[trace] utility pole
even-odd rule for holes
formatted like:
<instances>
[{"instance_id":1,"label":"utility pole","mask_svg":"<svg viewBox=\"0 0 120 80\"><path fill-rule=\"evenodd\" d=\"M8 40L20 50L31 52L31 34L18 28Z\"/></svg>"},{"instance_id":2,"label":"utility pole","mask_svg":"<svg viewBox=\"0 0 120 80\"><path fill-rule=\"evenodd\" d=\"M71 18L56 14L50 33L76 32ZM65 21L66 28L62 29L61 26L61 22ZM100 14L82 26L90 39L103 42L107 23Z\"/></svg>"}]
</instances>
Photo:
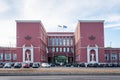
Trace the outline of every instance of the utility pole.
<instances>
[{"instance_id":1,"label":"utility pole","mask_svg":"<svg viewBox=\"0 0 120 80\"><path fill-rule=\"evenodd\" d=\"M112 43L110 40L110 60L112 64L112 45L111 47Z\"/></svg>"}]
</instances>

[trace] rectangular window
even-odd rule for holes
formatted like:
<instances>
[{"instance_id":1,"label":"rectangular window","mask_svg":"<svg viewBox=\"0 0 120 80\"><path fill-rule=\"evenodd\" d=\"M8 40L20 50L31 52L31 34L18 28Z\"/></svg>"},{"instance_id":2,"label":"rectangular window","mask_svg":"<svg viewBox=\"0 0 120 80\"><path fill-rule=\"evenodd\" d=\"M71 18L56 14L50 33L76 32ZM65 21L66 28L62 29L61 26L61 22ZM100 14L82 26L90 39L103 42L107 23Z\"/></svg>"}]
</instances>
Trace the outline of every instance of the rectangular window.
<instances>
[{"instance_id":1,"label":"rectangular window","mask_svg":"<svg viewBox=\"0 0 120 80\"><path fill-rule=\"evenodd\" d=\"M52 52L55 52L55 48L52 48Z\"/></svg>"},{"instance_id":2,"label":"rectangular window","mask_svg":"<svg viewBox=\"0 0 120 80\"><path fill-rule=\"evenodd\" d=\"M52 46L55 46L55 38L52 38Z\"/></svg>"},{"instance_id":3,"label":"rectangular window","mask_svg":"<svg viewBox=\"0 0 120 80\"><path fill-rule=\"evenodd\" d=\"M117 60L117 54L112 54L112 60Z\"/></svg>"},{"instance_id":4,"label":"rectangular window","mask_svg":"<svg viewBox=\"0 0 120 80\"><path fill-rule=\"evenodd\" d=\"M66 48L63 48L63 51L66 52Z\"/></svg>"},{"instance_id":5,"label":"rectangular window","mask_svg":"<svg viewBox=\"0 0 120 80\"><path fill-rule=\"evenodd\" d=\"M109 54L105 54L105 60L108 61L109 59Z\"/></svg>"},{"instance_id":6,"label":"rectangular window","mask_svg":"<svg viewBox=\"0 0 120 80\"><path fill-rule=\"evenodd\" d=\"M62 52L62 48L60 48L60 52Z\"/></svg>"},{"instance_id":7,"label":"rectangular window","mask_svg":"<svg viewBox=\"0 0 120 80\"><path fill-rule=\"evenodd\" d=\"M13 60L17 60L17 54L13 54Z\"/></svg>"},{"instance_id":8,"label":"rectangular window","mask_svg":"<svg viewBox=\"0 0 120 80\"><path fill-rule=\"evenodd\" d=\"M66 39L64 37L63 42L63 46L67 45L66 44Z\"/></svg>"},{"instance_id":9,"label":"rectangular window","mask_svg":"<svg viewBox=\"0 0 120 80\"><path fill-rule=\"evenodd\" d=\"M60 46L62 46L62 38L60 38L59 41Z\"/></svg>"},{"instance_id":10,"label":"rectangular window","mask_svg":"<svg viewBox=\"0 0 120 80\"><path fill-rule=\"evenodd\" d=\"M58 46L58 38L56 38L56 46Z\"/></svg>"},{"instance_id":11,"label":"rectangular window","mask_svg":"<svg viewBox=\"0 0 120 80\"><path fill-rule=\"evenodd\" d=\"M58 48L56 48L56 52L58 52Z\"/></svg>"},{"instance_id":12,"label":"rectangular window","mask_svg":"<svg viewBox=\"0 0 120 80\"><path fill-rule=\"evenodd\" d=\"M6 53L5 56L5 60L11 60L11 54L10 53Z\"/></svg>"},{"instance_id":13,"label":"rectangular window","mask_svg":"<svg viewBox=\"0 0 120 80\"><path fill-rule=\"evenodd\" d=\"M69 46L69 42L70 44L69 39L69 38L67 38L67 46Z\"/></svg>"},{"instance_id":14,"label":"rectangular window","mask_svg":"<svg viewBox=\"0 0 120 80\"><path fill-rule=\"evenodd\" d=\"M52 44L52 38L48 38L48 45L51 46Z\"/></svg>"},{"instance_id":15,"label":"rectangular window","mask_svg":"<svg viewBox=\"0 0 120 80\"><path fill-rule=\"evenodd\" d=\"M69 48L67 48L67 52L69 52Z\"/></svg>"},{"instance_id":16,"label":"rectangular window","mask_svg":"<svg viewBox=\"0 0 120 80\"><path fill-rule=\"evenodd\" d=\"M3 60L3 53L0 53L0 60Z\"/></svg>"},{"instance_id":17,"label":"rectangular window","mask_svg":"<svg viewBox=\"0 0 120 80\"><path fill-rule=\"evenodd\" d=\"M73 39L71 37L71 47L73 44Z\"/></svg>"}]
</instances>

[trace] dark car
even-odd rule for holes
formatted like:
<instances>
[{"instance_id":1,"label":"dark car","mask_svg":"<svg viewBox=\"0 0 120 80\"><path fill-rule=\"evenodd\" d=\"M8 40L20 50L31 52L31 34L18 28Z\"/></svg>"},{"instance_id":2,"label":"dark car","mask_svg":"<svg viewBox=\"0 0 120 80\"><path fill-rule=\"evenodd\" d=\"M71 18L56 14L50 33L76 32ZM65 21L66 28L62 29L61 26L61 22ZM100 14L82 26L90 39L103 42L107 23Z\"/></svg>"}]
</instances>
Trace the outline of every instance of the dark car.
<instances>
[{"instance_id":1,"label":"dark car","mask_svg":"<svg viewBox=\"0 0 120 80\"><path fill-rule=\"evenodd\" d=\"M0 63L0 68L3 68L4 66L4 64L2 63Z\"/></svg>"},{"instance_id":2,"label":"dark car","mask_svg":"<svg viewBox=\"0 0 120 80\"><path fill-rule=\"evenodd\" d=\"M39 68L41 66L37 63L33 63L32 68Z\"/></svg>"},{"instance_id":3,"label":"dark car","mask_svg":"<svg viewBox=\"0 0 120 80\"><path fill-rule=\"evenodd\" d=\"M21 68L22 66L22 64L20 63L15 63L14 66L14 68Z\"/></svg>"},{"instance_id":4,"label":"dark car","mask_svg":"<svg viewBox=\"0 0 120 80\"><path fill-rule=\"evenodd\" d=\"M86 66L88 67L98 67L99 66L98 63L91 63Z\"/></svg>"},{"instance_id":5,"label":"dark car","mask_svg":"<svg viewBox=\"0 0 120 80\"><path fill-rule=\"evenodd\" d=\"M53 63L50 64L51 67L55 67L56 65Z\"/></svg>"},{"instance_id":6,"label":"dark car","mask_svg":"<svg viewBox=\"0 0 120 80\"><path fill-rule=\"evenodd\" d=\"M73 67L79 67L79 64L75 63L74 62Z\"/></svg>"},{"instance_id":7,"label":"dark car","mask_svg":"<svg viewBox=\"0 0 120 80\"><path fill-rule=\"evenodd\" d=\"M22 66L24 68L30 68L30 67L29 63L23 63Z\"/></svg>"},{"instance_id":8,"label":"dark car","mask_svg":"<svg viewBox=\"0 0 120 80\"><path fill-rule=\"evenodd\" d=\"M85 67L85 63L81 63L80 65L79 63L79 67Z\"/></svg>"},{"instance_id":9,"label":"dark car","mask_svg":"<svg viewBox=\"0 0 120 80\"><path fill-rule=\"evenodd\" d=\"M71 67L73 65L69 64L64 65L67 67Z\"/></svg>"}]
</instances>

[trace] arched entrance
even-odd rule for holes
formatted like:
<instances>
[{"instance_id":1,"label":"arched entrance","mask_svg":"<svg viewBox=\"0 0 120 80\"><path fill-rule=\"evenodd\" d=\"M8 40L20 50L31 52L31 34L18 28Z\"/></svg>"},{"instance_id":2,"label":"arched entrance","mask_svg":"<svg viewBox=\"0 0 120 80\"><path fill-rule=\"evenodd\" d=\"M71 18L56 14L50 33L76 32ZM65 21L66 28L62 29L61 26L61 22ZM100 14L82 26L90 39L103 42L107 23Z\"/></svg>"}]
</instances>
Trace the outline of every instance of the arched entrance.
<instances>
[{"instance_id":1,"label":"arched entrance","mask_svg":"<svg viewBox=\"0 0 120 80\"><path fill-rule=\"evenodd\" d=\"M55 64L62 65L69 63L68 62L68 57L64 56L55 56L54 59Z\"/></svg>"}]
</instances>

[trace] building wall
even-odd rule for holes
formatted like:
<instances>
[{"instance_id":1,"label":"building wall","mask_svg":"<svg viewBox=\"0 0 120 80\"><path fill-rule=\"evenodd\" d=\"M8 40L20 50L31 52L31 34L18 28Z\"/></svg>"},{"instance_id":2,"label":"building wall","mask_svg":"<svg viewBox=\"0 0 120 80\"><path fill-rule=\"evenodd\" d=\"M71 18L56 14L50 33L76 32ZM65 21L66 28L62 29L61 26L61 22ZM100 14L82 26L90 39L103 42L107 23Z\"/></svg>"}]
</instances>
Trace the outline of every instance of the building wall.
<instances>
[{"instance_id":1,"label":"building wall","mask_svg":"<svg viewBox=\"0 0 120 80\"><path fill-rule=\"evenodd\" d=\"M106 48L104 49L105 51L104 57L105 59L105 63L120 63L120 48Z\"/></svg>"},{"instance_id":2,"label":"building wall","mask_svg":"<svg viewBox=\"0 0 120 80\"><path fill-rule=\"evenodd\" d=\"M23 46L27 47L31 47L32 44L33 48L33 61L36 62L46 61L46 57L45 53L46 54L47 38L46 32L43 25L42 25L41 21L18 21L20 20L16 21L17 23L17 53L19 53L18 56L18 58L19 56L18 61L22 61L21 62L23 61L22 57L23 59ZM45 59L44 57L45 55Z\"/></svg>"},{"instance_id":3,"label":"building wall","mask_svg":"<svg viewBox=\"0 0 120 80\"><path fill-rule=\"evenodd\" d=\"M74 53L74 34L71 32L49 32L48 35L48 57L50 60L49 59L50 64L52 62L54 62L54 57L57 56L64 56L68 57L68 61L69 63L73 63Z\"/></svg>"},{"instance_id":4,"label":"building wall","mask_svg":"<svg viewBox=\"0 0 120 80\"><path fill-rule=\"evenodd\" d=\"M99 59L99 62L103 62L104 61L103 59L104 55L103 57L104 53L104 25L103 21L79 21L75 32L75 44L76 48L75 46L76 50L75 49L76 53L76 61L79 62L87 62L87 49L88 45L91 47L95 47L96 44L99 48L98 51L99 58L98 56Z\"/></svg>"},{"instance_id":5,"label":"building wall","mask_svg":"<svg viewBox=\"0 0 120 80\"><path fill-rule=\"evenodd\" d=\"M97 48L98 50L98 62L101 63L120 63L120 48L104 48L104 21L94 20L86 20L78 21L78 23L75 32L50 32L46 33L46 29L45 31L43 24L40 22L42 21L30 20L17 20L16 23L16 28L17 26L16 33L16 37L17 43L16 48L6 47L0 47L0 62L23 62L23 48L28 48L26 47L32 48L31 45L33 46L33 62L53 62L55 56L64 56L69 57L70 64L72 59L72 62L80 63L84 62L87 63L88 59L88 51L87 53L88 48ZM69 38L69 46L68 43L67 38L68 40ZM55 40L58 39L58 41ZM60 40L61 38L62 42ZM68 51L66 50L69 49ZM90 57L91 59L91 54ZM65 52L64 50L65 48ZM50 40L51 39L53 40Z\"/></svg>"},{"instance_id":6,"label":"building wall","mask_svg":"<svg viewBox=\"0 0 120 80\"><path fill-rule=\"evenodd\" d=\"M1 47L3 48L0 48L0 62L17 62L17 57L16 48L5 47Z\"/></svg>"}]
</instances>

